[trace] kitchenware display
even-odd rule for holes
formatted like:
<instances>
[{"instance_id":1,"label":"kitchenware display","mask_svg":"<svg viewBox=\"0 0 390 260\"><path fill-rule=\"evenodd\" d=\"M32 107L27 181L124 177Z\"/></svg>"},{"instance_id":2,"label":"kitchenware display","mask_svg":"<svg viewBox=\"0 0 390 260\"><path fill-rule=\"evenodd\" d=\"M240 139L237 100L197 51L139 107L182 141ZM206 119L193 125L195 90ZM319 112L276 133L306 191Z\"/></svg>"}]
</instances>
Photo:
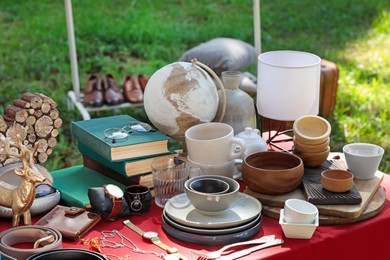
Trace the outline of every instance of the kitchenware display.
<instances>
[{"instance_id":1,"label":"kitchenware display","mask_svg":"<svg viewBox=\"0 0 390 260\"><path fill-rule=\"evenodd\" d=\"M280 213L279 224L280 224L283 230L284 234L287 238L310 239L314 233L314 232L319 225L319 221L318 212L315 218L313 223L295 223L287 222L285 219L285 210L281 208Z\"/></svg>"},{"instance_id":2,"label":"kitchenware display","mask_svg":"<svg viewBox=\"0 0 390 260\"><path fill-rule=\"evenodd\" d=\"M230 186L228 183L220 179L208 177L203 177L205 178L198 178L195 180L193 180L189 183L188 188L196 192L208 194L223 194L227 192L229 190Z\"/></svg>"},{"instance_id":3,"label":"kitchenware display","mask_svg":"<svg viewBox=\"0 0 390 260\"><path fill-rule=\"evenodd\" d=\"M164 208L164 214L176 222L188 226L198 228L227 228L243 224L256 218L261 213L262 207L261 203L253 197L243 193L239 193L236 199L228 209L217 215L205 215L199 212L190 202L186 194L184 193L171 198L166 204Z\"/></svg>"},{"instance_id":4,"label":"kitchenware display","mask_svg":"<svg viewBox=\"0 0 390 260\"><path fill-rule=\"evenodd\" d=\"M254 226L260 221L261 215L262 214L259 214L253 219L245 223L238 225L230 227L224 228L209 228L193 227L185 225L182 224L176 221L171 218L164 212L163 212L162 216L166 223L179 230L190 233L202 235L219 235L235 233L246 230Z\"/></svg>"},{"instance_id":5,"label":"kitchenware display","mask_svg":"<svg viewBox=\"0 0 390 260\"><path fill-rule=\"evenodd\" d=\"M185 142L189 157L195 162L207 164L222 163L227 162L240 157L244 152L246 148L246 144L242 139L234 137L234 132L232 127L225 123L211 122L209 123L204 123L193 126L185 132ZM241 148L238 152L234 149L237 145Z\"/></svg>"},{"instance_id":6,"label":"kitchenware display","mask_svg":"<svg viewBox=\"0 0 390 260\"><path fill-rule=\"evenodd\" d=\"M190 166L193 167L200 168L203 175L213 175L224 176L232 178L234 174L236 166L236 160L242 160L240 159L236 159L225 162L219 163L202 163L194 161L189 157L191 156L187 156L187 160Z\"/></svg>"},{"instance_id":7,"label":"kitchenware display","mask_svg":"<svg viewBox=\"0 0 390 260\"><path fill-rule=\"evenodd\" d=\"M302 183L302 179L304 172L304 168L302 160L297 156L289 153L270 151L266 151L253 154L245 158L242 167L242 178L246 185L252 190L256 192L268 194L280 194L289 192L294 190Z\"/></svg>"},{"instance_id":8,"label":"kitchenware display","mask_svg":"<svg viewBox=\"0 0 390 260\"><path fill-rule=\"evenodd\" d=\"M340 158L336 159L329 159L316 168L305 168L304 173L303 181L303 185L304 191L308 201L316 205L347 205L360 204L362 201L362 197L355 184L351 188L350 190L342 193L337 193L326 190L321 183L321 172L332 169L337 170L346 170L346 166L344 162L345 161Z\"/></svg>"},{"instance_id":9,"label":"kitchenware display","mask_svg":"<svg viewBox=\"0 0 390 260\"><path fill-rule=\"evenodd\" d=\"M312 224L314 221L317 216L318 218L318 210L316 206L304 200L298 199L289 199L285 201L284 210L284 221L288 223L289 223Z\"/></svg>"},{"instance_id":10,"label":"kitchenware display","mask_svg":"<svg viewBox=\"0 0 390 260\"><path fill-rule=\"evenodd\" d=\"M221 176L215 177L211 175L204 175L195 177L188 180L184 184L187 197L191 205L198 210L201 214L208 215L213 215L220 214L231 207L234 203L237 197L239 190L240 186L238 182L233 179L227 177ZM203 180L209 180L213 179L216 181L224 181L228 185L228 189L224 192L220 193L214 193L202 192L198 191L191 188L193 184ZM212 186L217 187L214 183Z\"/></svg>"},{"instance_id":11,"label":"kitchenware display","mask_svg":"<svg viewBox=\"0 0 390 260\"><path fill-rule=\"evenodd\" d=\"M275 235L268 235L270 236L266 236L242 242L239 242L227 245L218 250L210 252L194 251L191 252L200 257L208 259L216 259L222 256L223 252L227 250L235 247L248 245L263 244L271 241L275 239Z\"/></svg>"},{"instance_id":12,"label":"kitchenware display","mask_svg":"<svg viewBox=\"0 0 390 260\"><path fill-rule=\"evenodd\" d=\"M343 148L343 152L348 169L350 171L354 174L354 178L357 179L368 180L374 178L381 161L384 153L384 149L378 145L366 143L352 143L344 146Z\"/></svg>"},{"instance_id":13,"label":"kitchenware display","mask_svg":"<svg viewBox=\"0 0 390 260\"><path fill-rule=\"evenodd\" d=\"M257 246L249 247L251 248L241 250L233 253L229 255L220 257L219 260L232 260L237 259L250 254L256 251L266 248L274 246L283 244L284 242L284 240L280 239L275 239L265 243Z\"/></svg>"},{"instance_id":14,"label":"kitchenware display","mask_svg":"<svg viewBox=\"0 0 390 260\"><path fill-rule=\"evenodd\" d=\"M155 203L160 207L164 207L165 204L169 199L178 194L185 192L184 184L191 176L195 176L200 174L200 169L198 168L189 167L186 161L180 159L176 157L174 158L158 158L152 161L151 168L152 168L153 184L155 195Z\"/></svg>"},{"instance_id":15,"label":"kitchenware display","mask_svg":"<svg viewBox=\"0 0 390 260\"><path fill-rule=\"evenodd\" d=\"M344 170L332 169L334 170L327 170L322 172L321 175L321 183L324 189L325 189L332 192L340 193L349 191L353 186L354 184L353 180L354 176L351 172Z\"/></svg>"},{"instance_id":16,"label":"kitchenware display","mask_svg":"<svg viewBox=\"0 0 390 260\"><path fill-rule=\"evenodd\" d=\"M162 219L162 227L165 232L174 237L181 240L188 242L199 244L215 245L219 245L237 242L245 240L257 234L258 233L262 223L262 218L261 215L256 223L248 228L236 232L220 234L208 234L210 235L187 232L176 228L167 223L164 217ZM258 213L255 217L259 215Z\"/></svg>"},{"instance_id":17,"label":"kitchenware display","mask_svg":"<svg viewBox=\"0 0 390 260\"><path fill-rule=\"evenodd\" d=\"M296 141L306 144L310 144L314 145L319 144L326 142L330 135L331 131L331 126L329 122L325 119L319 116L311 115L305 115L295 120L293 126L294 135Z\"/></svg>"}]
</instances>

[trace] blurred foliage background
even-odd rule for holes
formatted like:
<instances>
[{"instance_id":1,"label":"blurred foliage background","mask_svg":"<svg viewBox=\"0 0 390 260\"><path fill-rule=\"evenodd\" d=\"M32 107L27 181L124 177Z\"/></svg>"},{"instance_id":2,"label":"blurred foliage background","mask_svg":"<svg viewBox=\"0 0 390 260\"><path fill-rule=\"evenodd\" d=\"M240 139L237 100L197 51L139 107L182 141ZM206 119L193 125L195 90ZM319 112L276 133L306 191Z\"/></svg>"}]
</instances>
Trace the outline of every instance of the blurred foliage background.
<instances>
[{"instance_id":1,"label":"blurred foliage background","mask_svg":"<svg viewBox=\"0 0 390 260\"><path fill-rule=\"evenodd\" d=\"M386 153L380 167L381 171L390 172L390 104L390 2L386 0L289 0L262 0L261 8L262 52L285 49L311 52L338 65L340 73L335 113L327 119L332 123L331 151L340 151L344 144L354 142L366 142L378 144L385 148ZM159 68L175 61L188 49L216 37L238 38L254 45L252 0L191 1L179 0L116 0L110 1L96 0L72 1L78 59L80 83L83 88L89 75L112 73L120 83L125 75L141 73L151 75ZM81 163L81 156L70 133L70 122L83 119L77 110L69 109L67 105L67 93L72 87L64 1L29 1L1 0L0 8L0 111L24 92L43 92L57 101L64 124L60 130L59 142L44 166L51 170L62 168ZM122 113L127 113L147 121L143 107L91 113L91 117L96 117ZM246 69L256 75L256 65Z\"/></svg>"}]
</instances>

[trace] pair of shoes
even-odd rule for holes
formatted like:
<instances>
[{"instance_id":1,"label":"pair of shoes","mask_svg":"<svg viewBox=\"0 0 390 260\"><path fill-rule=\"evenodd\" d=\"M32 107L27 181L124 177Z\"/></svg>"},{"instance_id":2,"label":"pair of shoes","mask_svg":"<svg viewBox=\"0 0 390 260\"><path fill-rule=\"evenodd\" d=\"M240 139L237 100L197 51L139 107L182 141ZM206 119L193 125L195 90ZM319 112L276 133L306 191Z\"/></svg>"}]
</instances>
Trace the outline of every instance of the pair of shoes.
<instances>
[{"instance_id":1,"label":"pair of shoes","mask_svg":"<svg viewBox=\"0 0 390 260\"><path fill-rule=\"evenodd\" d=\"M84 92L83 103L88 106L99 107L103 105L103 100L102 83L99 77L95 75L92 75L88 78L87 83Z\"/></svg>"},{"instance_id":2,"label":"pair of shoes","mask_svg":"<svg viewBox=\"0 0 390 260\"><path fill-rule=\"evenodd\" d=\"M108 105L116 105L122 103L124 99L123 95L119 87L114 78L111 74L107 74L102 80L96 75L92 75L88 78L84 93L83 103L88 106L99 107L105 103Z\"/></svg>"},{"instance_id":3,"label":"pair of shoes","mask_svg":"<svg viewBox=\"0 0 390 260\"><path fill-rule=\"evenodd\" d=\"M139 103L143 101L143 95L146 85L148 81L148 77L147 76L143 74L139 74L138 76L134 76L134 75L130 76L126 76L123 81L123 89L125 98L128 102L133 103Z\"/></svg>"}]
</instances>

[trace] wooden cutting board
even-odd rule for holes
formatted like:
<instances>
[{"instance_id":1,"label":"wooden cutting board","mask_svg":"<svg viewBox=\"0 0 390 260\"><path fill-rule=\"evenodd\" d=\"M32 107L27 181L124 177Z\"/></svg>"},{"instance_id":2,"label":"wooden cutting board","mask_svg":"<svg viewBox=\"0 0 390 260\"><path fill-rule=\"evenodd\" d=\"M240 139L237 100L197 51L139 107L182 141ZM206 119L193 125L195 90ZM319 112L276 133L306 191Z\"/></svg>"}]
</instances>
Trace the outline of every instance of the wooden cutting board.
<instances>
[{"instance_id":1,"label":"wooden cutting board","mask_svg":"<svg viewBox=\"0 0 390 260\"><path fill-rule=\"evenodd\" d=\"M355 205L317 205L320 214L338 217L355 219L358 218L371 200L378 189L383 178L384 173L377 171L373 179L369 180L355 180L355 184L362 198L362 203ZM302 187L288 193L277 195L271 195L258 193L251 190L247 188L244 192L255 197L260 200L263 205L266 205L280 208L284 207L284 204L287 199L294 198L300 199L307 200L302 188Z\"/></svg>"},{"instance_id":2,"label":"wooden cutting board","mask_svg":"<svg viewBox=\"0 0 390 260\"><path fill-rule=\"evenodd\" d=\"M320 214L319 219L319 223L321 226L325 225L329 225L348 224L357 222L365 220L373 217L380 213L384 207L386 198L386 193L383 187L379 187L375 193L373 197L364 210L360 216L356 218L345 218ZM280 211L281 207L268 206L263 204L262 214L270 217L275 219L279 219L280 215Z\"/></svg>"}]
</instances>

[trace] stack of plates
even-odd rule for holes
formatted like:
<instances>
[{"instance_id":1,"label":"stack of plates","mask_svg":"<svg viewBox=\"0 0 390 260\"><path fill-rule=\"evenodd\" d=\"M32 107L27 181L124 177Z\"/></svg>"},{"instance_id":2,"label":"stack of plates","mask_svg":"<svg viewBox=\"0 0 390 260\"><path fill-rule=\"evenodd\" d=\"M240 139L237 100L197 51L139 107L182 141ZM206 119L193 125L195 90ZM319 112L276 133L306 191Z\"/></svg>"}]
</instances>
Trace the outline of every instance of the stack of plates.
<instances>
[{"instance_id":1,"label":"stack of plates","mask_svg":"<svg viewBox=\"0 0 390 260\"><path fill-rule=\"evenodd\" d=\"M244 240L257 234L261 226L262 220L261 213L262 207L260 202L251 196L243 193L239 193L234 203L225 211L217 215L205 215L196 210L189 201L186 194L182 193L170 199L165 205L162 217L163 222L162 226L165 232L179 239L192 243L217 245L236 242Z\"/></svg>"}]
</instances>

